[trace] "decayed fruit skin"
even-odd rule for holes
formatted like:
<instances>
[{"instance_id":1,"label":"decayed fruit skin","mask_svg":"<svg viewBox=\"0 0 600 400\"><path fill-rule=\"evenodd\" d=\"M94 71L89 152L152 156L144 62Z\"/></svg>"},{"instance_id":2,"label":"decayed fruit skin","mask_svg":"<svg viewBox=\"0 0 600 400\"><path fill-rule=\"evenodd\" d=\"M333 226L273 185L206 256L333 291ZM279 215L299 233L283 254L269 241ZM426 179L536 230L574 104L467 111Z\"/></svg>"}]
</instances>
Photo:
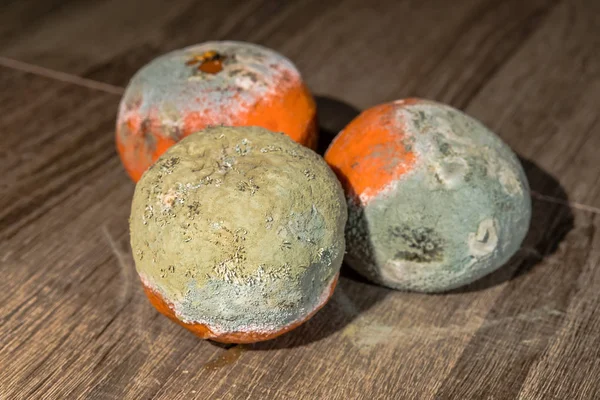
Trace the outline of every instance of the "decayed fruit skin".
<instances>
[{"instance_id":1,"label":"decayed fruit skin","mask_svg":"<svg viewBox=\"0 0 600 400\"><path fill-rule=\"evenodd\" d=\"M169 149L145 173L136 186L130 220L131 241L136 267L148 297L159 311L202 337L222 342L249 343L273 338L299 325L324 305L335 287L345 248L344 229L347 216L347 207L341 185L324 160L311 150L296 143L283 134L256 127L213 127L191 135Z\"/></svg>"},{"instance_id":2,"label":"decayed fruit skin","mask_svg":"<svg viewBox=\"0 0 600 400\"><path fill-rule=\"evenodd\" d=\"M125 169L133 180L137 182L143 173L164 151L187 135L210 126L259 126L278 132L284 132L297 142L312 148L316 145L317 135L316 106L313 98L294 65L286 58L272 50L253 44L230 41L214 41L174 51L157 58L138 71L128 85L120 104L116 129L117 148Z\"/></svg>"},{"instance_id":3,"label":"decayed fruit skin","mask_svg":"<svg viewBox=\"0 0 600 400\"><path fill-rule=\"evenodd\" d=\"M428 292L446 291L469 283L500 267L518 250L527 232L531 216L531 205L528 182L516 156L503 141L476 120L449 106L420 99L406 99L373 107L363 112L334 139L324 157L343 183L349 204L349 213L346 231L347 251L346 261L352 268L373 281L395 289Z\"/></svg>"}]
</instances>

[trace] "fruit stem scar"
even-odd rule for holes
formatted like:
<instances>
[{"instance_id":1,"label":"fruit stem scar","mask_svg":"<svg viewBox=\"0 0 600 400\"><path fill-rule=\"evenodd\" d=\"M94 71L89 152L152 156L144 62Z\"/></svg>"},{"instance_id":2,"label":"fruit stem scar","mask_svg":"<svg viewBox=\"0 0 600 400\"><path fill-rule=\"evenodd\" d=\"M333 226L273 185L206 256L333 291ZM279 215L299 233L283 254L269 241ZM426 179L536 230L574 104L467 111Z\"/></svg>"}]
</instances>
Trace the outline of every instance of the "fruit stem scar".
<instances>
[{"instance_id":1,"label":"fruit stem scar","mask_svg":"<svg viewBox=\"0 0 600 400\"><path fill-rule=\"evenodd\" d=\"M200 71L211 74L215 74L223 70L222 64L226 57L214 50L210 50L203 53L203 54L194 56L184 64L188 66L199 64L197 68Z\"/></svg>"}]
</instances>

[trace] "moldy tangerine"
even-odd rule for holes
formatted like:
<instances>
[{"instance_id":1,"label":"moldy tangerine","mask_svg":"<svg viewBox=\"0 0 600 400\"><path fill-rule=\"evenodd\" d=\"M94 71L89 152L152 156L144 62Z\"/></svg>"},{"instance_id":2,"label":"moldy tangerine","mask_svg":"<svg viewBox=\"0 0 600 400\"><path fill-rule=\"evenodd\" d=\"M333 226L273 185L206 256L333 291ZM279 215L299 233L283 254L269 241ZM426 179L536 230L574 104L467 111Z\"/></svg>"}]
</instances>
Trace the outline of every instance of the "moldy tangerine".
<instances>
[{"instance_id":1,"label":"moldy tangerine","mask_svg":"<svg viewBox=\"0 0 600 400\"><path fill-rule=\"evenodd\" d=\"M339 133L324 156L344 185L349 207L346 235L348 252L346 260L350 266L369 279L391 288L428 292L446 291L468 283L500 267L517 251L528 230L531 214L531 207L528 183L517 157L502 140L476 120L449 106L421 99L406 99L376 106L363 112Z\"/></svg>"},{"instance_id":2,"label":"moldy tangerine","mask_svg":"<svg viewBox=\"0 0 600 400\"><path fill-rule=\"evenodd\" d=\"M184 137L205 127L222 125L233 126L260 126L273 131L283 132L299 143L312 148L316 145L317 135L316 108L314 100L294 65L285 57L267 48L247 43L228 41L215 41L177 50L157 58L141 69L132 79L127 87L119 108L116 131L117 149L126 170L134 181L139 180L142 174L164 151Z\"/></svg>"},{"instance_id":3,"label":"moldy tangerine","mask_svg":"<svg viewBox=\"0 0 600 400\"><path fill-rule=\"evenodd\" d=\"M311 150L296 143L283 134L256 127L213 127L191 135L170 148L144 173L135 190L130 219L131 244L137 270L150 301L162 313L201 337L221 342L247 343L270 339L288 331L303 323L327 302L336 284L345 249L344 228L347 216L347 208L341 185L323 159Z\"/></svg>"}]
</instances>

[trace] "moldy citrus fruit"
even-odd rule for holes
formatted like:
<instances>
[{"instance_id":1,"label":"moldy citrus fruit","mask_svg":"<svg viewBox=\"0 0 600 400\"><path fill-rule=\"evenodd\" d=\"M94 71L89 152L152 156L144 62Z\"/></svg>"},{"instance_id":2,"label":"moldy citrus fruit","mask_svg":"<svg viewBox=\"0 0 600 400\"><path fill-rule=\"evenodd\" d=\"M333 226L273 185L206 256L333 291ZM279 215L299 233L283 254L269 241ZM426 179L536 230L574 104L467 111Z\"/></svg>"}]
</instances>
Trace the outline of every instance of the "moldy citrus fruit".
<instances>
[{"instance_id":1,"label":"moldy citrus fruit","mask_svg":"<svg viewBox=\"0 0 600 400\"><path fill-rule=\"evenodd\" d=\"M131 241L136 267L149 299L159 311L203 338L224 342L246 343L270 339L294 328L312 316L330 297L335 286L344 253L344 228L347 216L347 207L340 183L321 157L282 134L257 127L213 127L191 135L170 148L144 174L136 186L130 218Z\"/></svg>"},{"instance_id":2,"label":"moldy citrus fruit","mask_svg":"<svg viewBox=\"0 0 600 400\"><path fill-rule=\"evenodd\" d=\"M468 283L500 267L517 251L529 227L531 207L528 183L517 157L503 141L476 120L449 106L419 99L407 99L377 106L365 111L352 121L332 142L325 157L343 183L348 200L349 212L346 234L348 252L346 260L350 266L371 280L392 288L428 292L445 291Z\"/></svg>"},{"instance_id":3,"label":"moldy citrus fruit","mask_svg":"<svg viewBox=\"0 0 600 400\"><path fill-rule=\"evenodd\" d=\"M189 134L210 126L260 126L274 131L283 132L299 143L312 148L316 145L317 135L316 111L315 102L294 65L285 57L267 48L247 43L218 40L174 51L157 58L138 71L127 86L119 108L116 131L117 148L125 168L133 180L137 181L145 170L168 148Z\"/></svg>"}]
</instances>

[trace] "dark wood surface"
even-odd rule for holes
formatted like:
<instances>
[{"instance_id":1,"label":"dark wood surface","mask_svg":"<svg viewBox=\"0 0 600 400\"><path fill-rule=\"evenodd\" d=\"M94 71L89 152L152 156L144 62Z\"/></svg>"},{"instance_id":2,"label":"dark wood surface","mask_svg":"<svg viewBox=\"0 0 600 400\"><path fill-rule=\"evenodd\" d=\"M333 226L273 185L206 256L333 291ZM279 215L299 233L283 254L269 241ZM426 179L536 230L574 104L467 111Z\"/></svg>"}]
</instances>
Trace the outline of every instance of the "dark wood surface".
<instances>
[{"instance_id":1,"label":"dark wood surface","mask_svg":"<svg viewBox=\"0 0 600 400\"><path fill-rule=\"evenodd\" d=\"M269 0L228 1L11 0L0 5L0 330L0 399L75 398L246 399L600 399L600 118L600 2L595 0L427 0L367 2L363 0L286 2ZM132 74L155 56L172 49L207 40L224 38L258 42L284 53L296 63L318 99L324 134L336 132L361 109L396 98L419 96L447 102L484 121L522 157L533 192L533 223L523 248L503 269L467 287L441 296L391 291L365 282L346 268L332 301L308 323L276 340L254 345L222 347L198 339L158 314L146 301L134 271L128 243L127 220L134 185L127 178L114 151L113 128L120 94Z\"/></svg>"}]
</instances>

